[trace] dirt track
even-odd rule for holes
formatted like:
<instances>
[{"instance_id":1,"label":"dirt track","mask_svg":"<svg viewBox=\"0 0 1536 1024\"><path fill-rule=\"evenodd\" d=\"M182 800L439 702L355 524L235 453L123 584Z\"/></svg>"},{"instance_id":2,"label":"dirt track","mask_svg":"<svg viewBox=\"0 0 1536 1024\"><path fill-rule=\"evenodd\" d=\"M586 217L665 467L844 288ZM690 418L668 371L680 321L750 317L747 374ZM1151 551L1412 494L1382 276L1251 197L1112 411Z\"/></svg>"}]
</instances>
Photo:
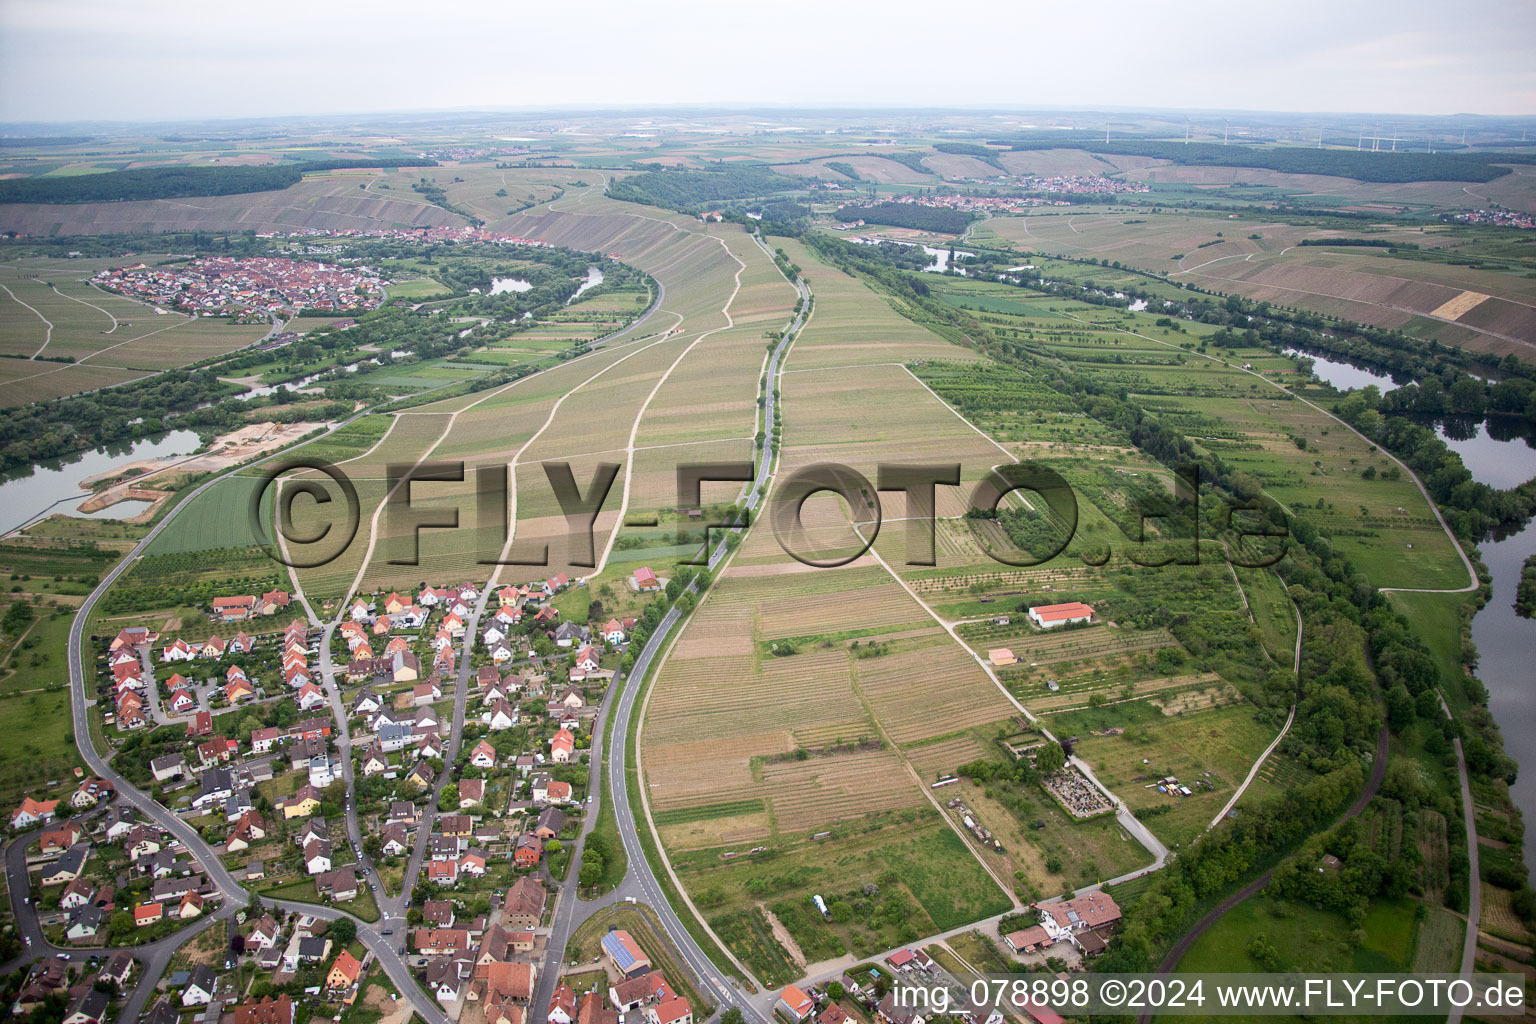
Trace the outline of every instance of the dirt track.
<instances>
[{"instance_id":1,"label":"dirt track","mask_svg":"<svg viewBox=\"0 0 1536 1024\"><path fill-rule=\"evenodd\" d=\"M1274 872L1270 869L1213 908L1185 935L1173 946L1157 968L1158 974L1169 974L1198 939L1218 920L1229 911L1263 889L1269 882ZM1335 822L1335 826L1358 816L1375 796L1383 780L1386 768L1388 748L1388 729L1383 724L1378 731L1376 752L1371 773L1366 785L1353 805ZM1138 1024L1147 1024L1152 1018L1152 1014L1143 1014L1138 1019Z\"/></svg>"}]
</instances>

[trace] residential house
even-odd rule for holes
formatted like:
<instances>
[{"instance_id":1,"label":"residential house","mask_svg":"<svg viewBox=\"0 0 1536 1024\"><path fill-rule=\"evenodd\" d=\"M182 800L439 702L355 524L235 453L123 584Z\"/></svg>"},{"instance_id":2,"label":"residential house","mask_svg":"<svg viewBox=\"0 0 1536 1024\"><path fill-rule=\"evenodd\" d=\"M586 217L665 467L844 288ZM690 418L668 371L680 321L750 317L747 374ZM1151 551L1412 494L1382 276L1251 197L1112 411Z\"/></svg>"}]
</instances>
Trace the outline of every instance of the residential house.
<instances>
[{"instance_id":1,"label":"residential house","mask_svg":"<svg viewBox=\"0 0 1536 1024\"><path fill-rule=\"evenodd\" d=\"M541 812L532 831L539 838L546 841L556 837L566 824L566 817L562 811L554 807L549 807Z\"/></svg>"},{"instance_id":2,"label":"residential house","mask_svg":"<svg viewBox=\"0 0 1536 1024\"><path fill-rule=\"evenodd\" d=\"M646 1024L694 1024L691 1007L686 998L678 996L652 1004L642 1007L642 1017Z\"/></svg>"},{"instance_id":3,"label":"residential house","mask_svg":"<svg viewBox=\"0 0 1536 1024\"><path fill-rule=\"evenodd\" d=\"M62 1024L102 1024L107 1018L110 1001L109 994L89 986L69 1003L67 1012L62 1020Z\"/></svg>"},{"instance_id":4,"label":"residential house","mask_svg":"<svg viewBox=\"0 0 1536 1024\"><path fill-rule=\"evenodd\" d=\"M177 638L176 640L162 648L161 661L167 663L179 661L192 661L196 656L196 651L184 640Z\"/></svg>"},{"instance_id":5,"label":"residential house","mask_svg":"<svg viewBox=\"0 0 1536 1024\"><path fill-rule=\"evenodd\" d=\"M317 890L321 896L326 897L338 902L345 902L356 898L358 894L358 884L355 869L348 866L322 873L316 877Z\"/></svg>"},{"instance_id":6,"label":"residential house","mask_svg":"<svg viewBox=\"0 0 1536 1024\"><path fill-rule=\"evenodd\" d=\"M508 891L503 907L503 926L516 929L533 929L541 926L547 899L547 895L542 880L536 876L528 875L518 879Z\"/></svg>"},{"instance_id":7,"label":"residential house","mask_svg":"<svg viewBox=\"0 0 1536 1024\"><path fill-rule=\"evenodd\" d=\"M482 738L473 749L470 755L470 764L475 767L483 769L494 769L496 762L496 749Z\"/></svg>"},{"instance_id":8,"label":"residential house","mask_svg":"<svg viewBox=\"0 0 1536 1024\"><path fill-rule=\"evenodd\" d=\"M282 732L277 726L253 730L251 737L252 752L258 754L267 753L276 745L281 743L284 737Z\"/></svg>"},{"instance_id":9,"label":"residential house","mask_svg":"<svg viewBox=\"0 0 1536 1024\"><path fill-rule=\"evenodd\" d=\"M135 965L134 959L126 953L119 952L113 954L98 973L97 978L113 983L121 991L126 991L128 982L132 975Z\"/></svg>"},{"instance_id":10,"label":"residential house","mask_svg":"<svg viewBox=\"0 0 1536 1024\"><path fill-rule=\"evenodd\" d=\"M558 985L552 997L546 1013L546 1020L551 1024L571 1024L575 1019L577 1002L577 998L573 990L562 980Z\"/></svg>"},{"instance_id":11,"label":"residential house","mask_svg":"<svg viewBox=\"0 0 1536 1024\"><path fill-rule=\"evenodd\" d=\"M59 801L55 800L39 801L26 796L11 817L11 827L15 830L22 830L32 825L52 821Z\"/></svg>"},{"instance_id":12,"label":"residential house","mask_svg":"<svg viewBox=\"0 0 1536 1024\"><path fill-rule=\"evenodd\" d=\"M68 884L59 899L59 908L66 910L71 910L90 905L94 902L96 891L95 886L84 879L77 877Z\"/></svg>"},{"instance_id":13,"label":"residential house","mask_svg":"<svg viewBox=\"0 0 1536 1024\"><path fill-rule=\"evenodd\" d=\"M363 964L347 950L343 949L331 966L326 978L325 987L329 990L337 990L348 989L357 983Z\"/></svg>"},{"instance_id":14,"label":"residential house","mask_svg":"<svg viewBox=\"0 0 1536 1024\"><path fill-rule=\"evenodd\" d=\"M390 768L386 754L376 742L366 750L363 756L360 767L364 776L371 776L387 772Z\"/></svg>"},{"instance_id":15,"label":"residential house","mask_svg":"<svg viewBox=\"0 0 1536 1024\"><path fill-rule=\"evenodd\" d=\"M81 825L75 821L67 821L43 830L39 839L41 853L49 856L56 855L73 846L79 841L83 833Z\"/></svg>"},{"instance_id":16,"label":"residential house","mask_svg":"<svg viewBox=\"0 0 1536 1024\"><path fill-rule=\"evenodd\" d=\"M46 886L59 885L73 881L79 877L91 852L91 846L82 843L71 847L62 854L53 864L43 867L41 874L41 885Z\"/></svg>"},{"instance_id":17,"label":"residential house","mask_svg":"<svg viewBox=\"0 0 1536 1024\"><path fill-rule=\"evenodd\" d=\"M775 1005L775 1012L786 1016L793 1021L799 1022L805 1020L814 1012L815 1004L805 992L793 984L787 986L782 990L779 998Z\"/></svg>"},{"instance_id":18,"label":"residential house","mask_svg":"<svg viewBox=\"0 0 1536 1024\"><path fill-rule=\"evenodd\" d=\"M484 797L486 782L482 779L462 778L459 783L459 803L460 809L471 807L482 802Z\"/></svg>"},{"instance_id":19,"label":"residential house","mask_svg":"<svg viewBox=\"0 0 1536 1024\"><path fill-rule=\"evenodd\" d=\"M184 757L179 753L167 755L151 760L150 766L152 774L157 781L167 781L181 777L187 772Z\"/></svg>"},{"instance_id":20,"label":"residential house","mask_svg":"<svg viewBox=\"0 0 1536 1024\"><path fill-rule=\"evenodd\" d=\"M405 828L399 824L390 824L385 826L381 834L381 849L384 856L397 856L402 855L410 849L408 838Z\"/></svg>"},{"instance_id":21,"label":"residential house","mask_svg":"<svg viewBox=\"0 0 1536 1024\"><path fill-rule=\"evenodd\" d=\"M312 786L307 784L301 786L293 795L277 805L283 811L284 819L291 819L297 817L308 817L313 814L319 809L321 802L321 794Z\"/></svg>"},{"instance_id":22,"label":"residential house","mask_svg":"<svg viewBox=\"0 0 1536 1024\"><path fill-rule=\"evenodd\" d=\"M420 928L413 933L413 939L417 952L424 955L452 955L469 952L470 947L470 938L467 929L446 928L442 929Z\"/></svg>"},{"instance_id":23,"label":"residential house","mask_svg":"<svg viewBox=\"0 0 1536 1024\"><path fill-rule=\"evenodd\" d=\"M103 912L93 905L77 905L70 910L65 935L72 943L95 938L103 924Z\"/></svg>"},{"instance_id":24,"label":"residential house","mask_svg":"<svg viewBox=\"0 0 1536 1024\"><path fill-rule=\"evenodd\" d=\"M492 703L490 710L482 719L491 731L500 731L514 727L520 722L518 710L504 699L498 699Z\"/></svg>"},{"instance_id":25,"label":"residential house","mask_svg":"<svg viewBox=\"0 0 1536 1024\"><path fill-rule=\"evenodd\" d=\"M575 738L568 730L562 727L551 740L551 762L556 763L566 763L572 760L575 744Z\"/></svg>"},{"instance_id":26,"label":"residential house","mask_svg":"<svg viewBox=\"0 0 1536 1024\"><path fill-rule=\"evenodd\" d=\"M254 923L244 940L246 950L263 950L275 947L280 936L281 929L270 915L265 915Z\"/></svg>"},{"instance_id":27,"label":"residential house","mask_svg":"<svg viewBox=\"0 0 1536 1024\"><path fill-rule=\"evenodd\" d=\"M293 1024L295 1017L295 1006L289 994L283 994L275 999L270 995L266 995L260 1000L250 1000L234 1008L231 1024Z\"/></svg>"},{"instance_id":28,"label":"residential house","mask_svg":"<svg viewBox=\"0 0 1536 1024\"><path fill-rule=\"evenodd\" d=\"M81 810L96 806L99 801L109 799L115 795L115 787L112 782L99 778L93 777L84 781L76 790L69 800L72 807Z\"/></svg>"},{"instance_id":29,"label":"residential house","mask_svg":"<svg viewBox=\"0 0 1536 1024\"><path fill-rule=\"evenodd\" d=\"M303 860L307 874L317 875L332 870L331 850L330 843L324 840L312 838L304 844Z\"/></svg>"},{"instance_id":30,"label":"residential house","mask_svg":"<svg viewBox=\"0 0 1536 1024\"><path fill-rule=\"evenodd\" d=\"M252 596L241 596L219 597L213 599L211 603L213 613L224 622L234 622L250 618L256 605L256 599Z\"/></svg>"}]
</instances>

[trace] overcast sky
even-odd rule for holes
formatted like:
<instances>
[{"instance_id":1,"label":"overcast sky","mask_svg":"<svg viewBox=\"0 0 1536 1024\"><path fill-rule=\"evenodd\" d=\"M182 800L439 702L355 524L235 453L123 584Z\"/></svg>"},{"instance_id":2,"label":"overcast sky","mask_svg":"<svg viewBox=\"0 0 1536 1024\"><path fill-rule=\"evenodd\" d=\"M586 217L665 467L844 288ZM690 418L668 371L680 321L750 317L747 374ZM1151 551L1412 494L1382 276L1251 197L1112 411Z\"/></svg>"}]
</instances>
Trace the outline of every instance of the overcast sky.
<instances>
[{"instance_id":1,"label":"overcast sky","mask_svg":"<svg viewBox=\"0 0 1536 1024\"><path fill-rule=\"evenodd\" d=\"M522 2L271 0L248 4L171 0L0 0L0 120L144 120L489 107L730 103L1036 106L1152 106L1297 111L1536 114L1536 4L1525 0L1292 0L1277 4L1195 0L1105 0L1044 4L1034 0L850 4L814 0L690 3L679 0L593 0L564 4Z\"/></svg>"}]
</instances>

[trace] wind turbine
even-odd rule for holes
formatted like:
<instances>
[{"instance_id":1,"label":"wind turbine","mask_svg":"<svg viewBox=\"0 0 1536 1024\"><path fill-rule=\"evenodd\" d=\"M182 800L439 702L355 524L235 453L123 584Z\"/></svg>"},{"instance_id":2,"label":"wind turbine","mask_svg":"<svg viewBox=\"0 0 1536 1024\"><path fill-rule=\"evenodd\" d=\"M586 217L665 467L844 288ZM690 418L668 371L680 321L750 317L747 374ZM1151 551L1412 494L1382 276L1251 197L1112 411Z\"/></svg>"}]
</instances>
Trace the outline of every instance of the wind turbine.
<instances>
[{"instance_id":1,"label":"wind turbine","mask_svg":"<svg viewBox=\"0 0 1536 1024\"><path fill-rule=\"evenodd\" d=\"M1224 146L1228 144L1230 122L1229 118L1224 118L1224 131L1223 144Z\"/></svg>"}]
</instances>

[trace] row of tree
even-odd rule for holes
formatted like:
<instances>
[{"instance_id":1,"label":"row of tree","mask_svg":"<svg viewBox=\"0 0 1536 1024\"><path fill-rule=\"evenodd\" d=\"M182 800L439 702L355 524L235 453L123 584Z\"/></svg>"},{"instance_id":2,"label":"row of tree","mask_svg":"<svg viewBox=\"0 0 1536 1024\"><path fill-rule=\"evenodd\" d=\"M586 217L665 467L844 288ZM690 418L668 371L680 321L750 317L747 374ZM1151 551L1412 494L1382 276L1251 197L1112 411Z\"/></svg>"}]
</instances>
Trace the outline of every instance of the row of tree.
<instances>
[{"instance_id":1,"label":"row of tree","mask_svg":"<svg viewBox=\"0 0 1536 1024\"><path fill-rule=\"evenodd\" d=\"M1328 175L1374 182L1455 181L1487 182L1511 172L1499 164L1536 162L1536 154L1501 152L1476 153L1368 152L1351 150L1290 147L1276 148L1165 141L1114 140L1108 142L1083 139L1074 141L994 140L1011 145L1012 150L1079 149L1092 153L1151 157L1185 165L1261 168L1286 173Z\"/></svg>"},{"instance_id":2,"label":"row of tree","mask_svg":"<svg viewBox=\"0 0 1536 1024\"><path fill-rule=\"evenodd\" d=\"M253 166L165 166L58 177L28 177L0 181L0 203L78 204L228 195L280 190L298 183L306 173L352 168L436 166L436 160L366 160L338 159Z\"/></svg>"}]
</instances>

